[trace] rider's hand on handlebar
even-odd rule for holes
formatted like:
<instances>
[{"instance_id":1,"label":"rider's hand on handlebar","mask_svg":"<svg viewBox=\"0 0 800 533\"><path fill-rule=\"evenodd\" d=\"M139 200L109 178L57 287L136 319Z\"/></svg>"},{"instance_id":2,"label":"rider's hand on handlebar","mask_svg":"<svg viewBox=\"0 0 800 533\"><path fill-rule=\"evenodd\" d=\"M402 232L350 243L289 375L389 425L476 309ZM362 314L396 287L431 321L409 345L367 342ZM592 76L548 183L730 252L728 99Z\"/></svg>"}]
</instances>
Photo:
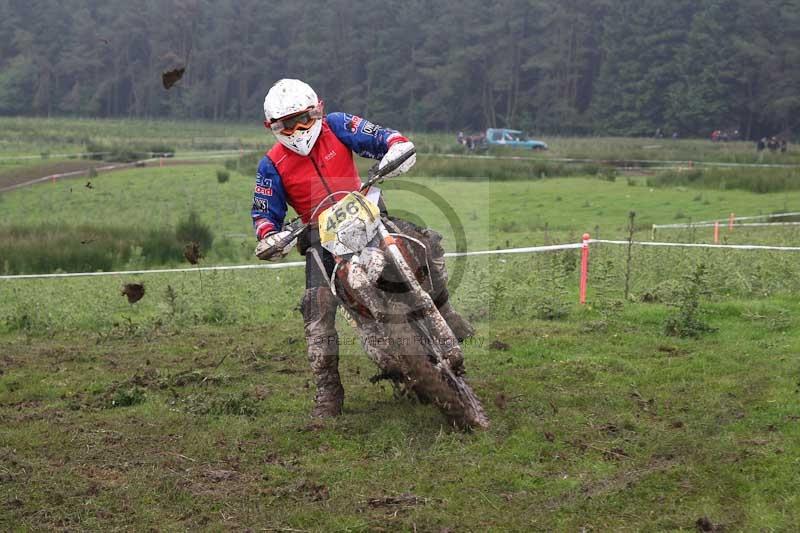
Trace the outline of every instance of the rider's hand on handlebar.
<instances>
[{"instance_id":1,"label":"rider's hand on handlebar","mask_svg":"<svg viewBox=\"0 0 800 533\"><path fill-rule=\"evenodd\" d=\"M408 140L403 142L397 142L391 146L380 162L378 167L379 169L401 158L409 151L414 149L414 144ZM405 161L396 169L390 172L383 177L388 178L400 175L410 170L416 161L416 155L414 154Z\"/></svg>"},{"instance_id":2,"label":"rider's hand on handlebar","mask_svg":"<svg viewBox=\"0 0 800 533\"><path fill-rule=\"evenodd\" d=\"M260 259L270 261L276 261L281 259L287 255L291 249L297 242L296 238L289 242L284 242L292 232L285 229L285 231L275 232L267 235L260 240L255 250L255 255Z\"/></svg>"}]
</instances>

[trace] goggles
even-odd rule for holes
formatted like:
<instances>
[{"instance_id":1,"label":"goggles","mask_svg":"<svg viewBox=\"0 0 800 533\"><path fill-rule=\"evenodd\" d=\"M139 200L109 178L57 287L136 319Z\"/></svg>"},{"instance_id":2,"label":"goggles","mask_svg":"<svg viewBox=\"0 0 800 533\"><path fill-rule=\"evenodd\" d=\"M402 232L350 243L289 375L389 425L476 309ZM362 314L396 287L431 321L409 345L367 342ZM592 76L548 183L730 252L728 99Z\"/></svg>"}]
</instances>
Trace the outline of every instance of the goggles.
<instances>
[{"instance_id":1,"label":"goggles","mask_svg":"<svg viewBox=\"0 0 800 533\"><path fill-rule=\"evenodd\" d=\"M323 103L320 101L317 105L304 110L269 122L269 127L274 133L289 136L299 130L308 130L313 126L316 120L323 118Z\"/></svg>"}]
</instances>

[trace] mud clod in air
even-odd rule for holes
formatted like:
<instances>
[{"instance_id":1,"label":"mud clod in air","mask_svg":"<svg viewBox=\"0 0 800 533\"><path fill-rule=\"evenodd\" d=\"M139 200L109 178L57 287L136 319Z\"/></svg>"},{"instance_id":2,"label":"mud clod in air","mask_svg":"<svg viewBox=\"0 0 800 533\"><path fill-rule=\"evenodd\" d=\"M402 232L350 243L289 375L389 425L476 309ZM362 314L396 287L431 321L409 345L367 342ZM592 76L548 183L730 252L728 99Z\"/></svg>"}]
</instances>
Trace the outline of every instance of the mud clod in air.
<instances>
[{"instance_id":1,"label":"mud clod in air","mask_svg":"<svg viewBox=\"0 0 800 533\"><path fill-rule=\"evenodd\" d=\"M200 245L196 242L191 242L186 244L184 250L184 256L189 263L194 265L198 263L203 257L201 252Z\"/></svg>"},{"instance_id":2,"label":"mud clod in air","mask_svg":"<svg viewBox=\"0 0 800 533\"><path fill-rule=\"evenodd\" d=\"M172 70L166 71L162 73L162 81L164 88L168 90L179 81L182 77L185 71L185 67L180 67Z\"/></svg>"},{"instance_id":3,"label":"mud clod in air","mask_svg":"<svg viewBox=\"0 0 800 533\"><path fill-rule=\"evenodd\" d=\"M129 283L124 285L121 294L127 297L129 303L133 304L137 302L142 299L145 293L145 289L143 284L139 283Z\"/></svg>"}]
</instances>

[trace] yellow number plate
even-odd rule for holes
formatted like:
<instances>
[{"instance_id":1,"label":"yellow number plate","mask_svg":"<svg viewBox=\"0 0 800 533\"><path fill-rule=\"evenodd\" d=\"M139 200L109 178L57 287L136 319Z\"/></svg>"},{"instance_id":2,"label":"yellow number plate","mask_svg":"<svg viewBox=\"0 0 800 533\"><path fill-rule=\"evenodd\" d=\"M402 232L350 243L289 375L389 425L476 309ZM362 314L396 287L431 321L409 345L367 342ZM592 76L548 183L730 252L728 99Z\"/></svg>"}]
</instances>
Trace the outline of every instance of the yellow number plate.
<instances>
[{"instance_id":1,"label":"yellow number plate","mask_svg":"<svg viewBox=\"0 0 800 533\"><path fill-rule=\"evenodd\" d=\"M380 215L377 205L358 192L353 191L335 204L321 213L318 218L320 240L323 245L337 241L337 231L349 221L362 221L365 227L373 227Z\"/></svg>"}]
</instances>

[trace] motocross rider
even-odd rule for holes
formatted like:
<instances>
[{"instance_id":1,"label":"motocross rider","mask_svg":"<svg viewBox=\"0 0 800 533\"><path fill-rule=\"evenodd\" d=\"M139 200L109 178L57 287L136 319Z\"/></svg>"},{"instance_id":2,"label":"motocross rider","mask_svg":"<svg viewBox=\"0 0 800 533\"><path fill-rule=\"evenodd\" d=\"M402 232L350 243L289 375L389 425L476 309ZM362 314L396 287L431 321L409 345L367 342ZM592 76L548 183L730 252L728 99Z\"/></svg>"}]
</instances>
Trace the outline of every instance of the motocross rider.
<instances>
[{"instance_id":1,"label":"motocross rider","mask_svg":"<svg viewBox=\"0 0 800 533\"><path fill-rule=\"evenodd\" d=\"M308 357L317 388L312 417L331 417L341 415L344 393L338 370L339 343L335 325L337 301L327 284L335 263L332 255L320 245L318 229L311 217L319 203L336 191L357 191L362 186L352 154L380 160L379 167L392 163L414 148L412 142L395 130L382 127L357 116L338 112L323 115L323 103L309 85L297 79L281 79L270 88L264 102L265 126L271 130L278 141L261 160L258 167L251 215L258 243L255 253L260 259L277 260L285 256L296 243L280 246L291 232L283 227L288 203L310 226L299 238L298 249L306 258L306 289L301 303ZM432 298L458 339L473 335L472 327L457 314L448 301L443 253L437 233L398 219L384 219L396 229L415 236L427 244L430 251L431 275L435 286L443 289ZM414 155L386 177L396 176L408 171L416 161ZM342 193L323 203L318 213L343 197ZM381 200L381 211L386 214Z\"/></svg>"}]
</instances>

